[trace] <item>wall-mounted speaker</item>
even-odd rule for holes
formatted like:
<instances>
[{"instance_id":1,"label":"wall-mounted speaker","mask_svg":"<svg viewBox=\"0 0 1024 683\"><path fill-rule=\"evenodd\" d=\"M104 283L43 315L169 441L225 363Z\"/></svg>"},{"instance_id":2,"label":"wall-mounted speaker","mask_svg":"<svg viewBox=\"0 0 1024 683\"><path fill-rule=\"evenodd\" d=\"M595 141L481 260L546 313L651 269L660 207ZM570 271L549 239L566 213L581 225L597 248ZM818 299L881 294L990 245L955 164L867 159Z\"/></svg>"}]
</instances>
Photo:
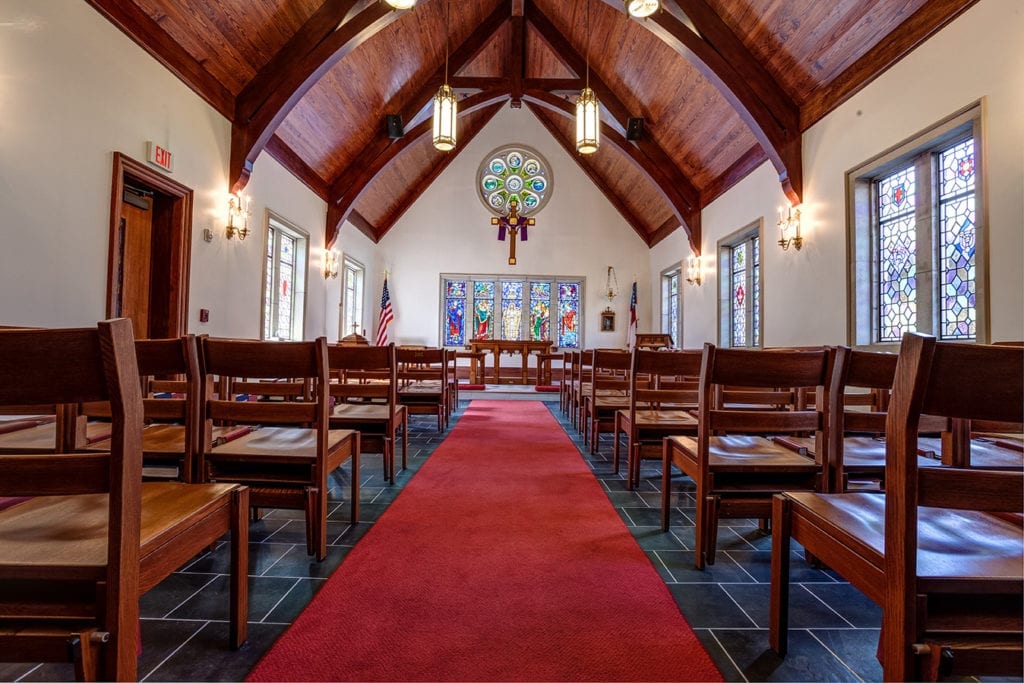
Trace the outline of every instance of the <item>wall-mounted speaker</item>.
<instances>
[{"instance_id":1,"label":"wall-mounted speaker","mask_svg":"<svg viewBox=\"0 0 1024 683\"><path fill-rule=\"evenodd\" d=\"M388 137L391 139L401 139L404 135L404 129L401 117L398 115L386 115L386 125Z\"/></svg>"},{"instance_id":2,"label":"wall-mounted speaker","mask_svg":"<svg viewBox=\"0 0 1024 683\"><path fill-rule=\"evenodd\" d=\"M627 140L632 141L637 141L641 139L644 127L644 119L640 117L630 117L627 122L626 135Z\"/></svg>"}]
</instances>

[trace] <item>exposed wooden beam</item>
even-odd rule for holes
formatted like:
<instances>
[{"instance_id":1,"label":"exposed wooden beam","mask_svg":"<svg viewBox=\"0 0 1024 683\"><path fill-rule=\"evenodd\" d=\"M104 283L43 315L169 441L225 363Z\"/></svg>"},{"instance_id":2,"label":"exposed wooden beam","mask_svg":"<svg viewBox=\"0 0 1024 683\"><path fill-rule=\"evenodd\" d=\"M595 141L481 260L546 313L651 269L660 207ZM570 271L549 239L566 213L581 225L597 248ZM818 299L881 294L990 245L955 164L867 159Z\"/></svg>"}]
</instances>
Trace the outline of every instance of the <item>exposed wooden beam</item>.
<instances>
[{"instance_id":1,"label":"exposed wooden beam","mask_svg":"<svg viewBox=\"0 0 1024 683\"><path fill-rule=\"evenodd\" d=\"M666 193L680 196L685 204L687 215L700 208L700 196L696 187L658 143L651 136L644 136L641 140L625 143L630 146L635 146L661 170L656 177L665 177L665 182L656 182ZM578 74L583 73L586 67L586 61L583 55L579 54L547 16L534 5L530 5L527 18L538 33L569 67ZM632 114L624 103L599 75L591 71L590 84L595 91L609 117L602 119L611 125L620 136L625 137L627 120Z\"/></svg>"},{"instance_id":2,"label":"exposed wooden beam","mask_svg":"<svg viewBox=\"0 0 1024 683\"><path fill-rule=\"evenodd\" d=\"M377 226L377 241L382 238L417 200L422 194L456 157L491 120L501 107L503 103L499 102L483 110L478 122L472 129L463 131L460 135L460 146L452 153L445 154L439 163L433 165L428 175L417 183L412 192L399 207L397 211L390 212L387 218ZM350 219L357 212L353 210L350 215Z\"/></svg>"},{"instance_id":3,"label":"exposed wooden beam","mask_svg":"<svg viewBox=\"0 0 1024 683\"><path fill-rule=\"evenodd\" d=\"M679 227L678 223L673 216L664 222L650 235L649 246L653 247L673 232ZM694 219L699 229L699 223L701 215L699 212L694 215Z\"/></svg>"},{"instance_id":4,"label":"exposed wooden beam","mask_svg":"<svg viewBox=\"0 0 1024 683\"><path fill-rule=\"evenodd\" d=\"M601 126L601 134L604 141L617 147L633 162L635 166L661 195L672 210L678 225L682 225L688 232L691 244L700 244L700 209L687 203L668 179L665 168L655 163L607 122L602 119ZM546 109L567 117L575 117L575 108L565 100L550 93L542 91L525 91L524 99Z\"/></svg>"},{"instance_id":5,"label":"exposed wooden beam","mask_svg":"<svg viewBox=\"0 0 1024 683\"><path fill-rule=\"evenodd\" d=\"M573 160L576 164L620 214L625 221L629 224L646 245L650 246L650 237L644 224L616 193L610 188L602 176L595 169L588 156L579 154L575 151L575 141L567 139L562 132L549 118L543 109L535 103L528 101L527 107Z\"/></svg>"},{"instance_id":6,"label":"exposed wooden beam","mask_svg":"<svg viewBox=\"0 0 1024 683\"><path fill-rule=\"evenodd\" d=\"M376 243L378 240L378 235L377 228L371 223L358 211L352 210L347 217L347 221L357 228L363 234Z\"/></svg>"},{"instance_id":7,"label":"exposed wooden beam","mask_svg":"<svg viewBox=\"0 0 1024 683\"><path fill-rule=\"evenodd\" d=\"M851 97L975 4L979 0L928 0L914 13L827 85L814 91L801 108L800 127L804 131Z\"/></svg>"},{"instance_id":8,"label":"exposed wooden beam","mask_svg":"<svg viewBox=\"0 0 1024 683\"><path fill-rule=\"evenodd\" d=\"M702 205L706 206L723 194L747 175L767 160L767 156L760 145L755 144L729 167L707 185L702 192Z\"/></svg>"},{"instance_id":9,"label":"exposed wooden beam","mask_svg":"<svg viewBox=\"0 0 1024 683\"><path fill-rule=\"evenodd\" d=\"M278 136L274 134L268 142L266 149L268 153L318 196L326 202L328 198L329 187L327 181L321 177Z\"/></svg>"},{"instance_id":10,"label":"exposed wooden beam","mask_svg":"<svg viewBox=\"0 0 1024 683\"><path fill-rule=\"evenodd\" d=\"M340 226L364 192L382 170L421 137L430 133L432 128L432 121L424 120L412 129L407 131L404 137L395 141L368 164L363 165L351 184L348 191L339 199L328 202L328 208L326 234L328 247L336 240ZM486 108L496 103L502 103L508 99L508 91L486 91L468 97L460 102L458 114L462 117L478 110ZM461 144L456 154L466 146Z\"/></svg>"},{"instance_id":11,"label":"exposed wooden beam","mask_svg":"<svg viewBox=\"0 0 1024 683\"><path fill-rule=\"evenodd\" d=\"M449 76L449 85L457 91L494 89L498 88L512 90L513 84L513 79L503 76L475 76L471 77L459 76ZM521 89L544 90L552 92L578 93L584 86L584 78L523 78L520 85Z\"/></svg>"},{"instance_id":12,"label":"exposed wooden beam","mask_svg":"<svg viewBox=\"0 0 1024 683\"><path fill-rule=\"evenodd\" d=\"M511 0L504 0L449 56L449 71L454 74L473 60L487 44L491 37L509 18L511 7ZM367 166L396 142L388 137L381 129L369 144L365 146L360 155L332 181L329 194L332 203L341 200L348 192ZM424 112L428 110L434 94L444 81L445 69L443 63L405 103L390 102L385 110L398 112L408 129L413 129L426 119ZM507 92L508 84L506 79L498 88ZM492 83L484 88L489 90L493 87Z\"/></svg>"},{"instance_id":13,"label":"exposed wooden beam","mask_svg":"<svg viewBox=\"0 0 1024 683\"><path fill-rule=\"evenodd\" d=\"M278 69L272 72L265 72L262 80L248 84L236 103L232 134L229 176L233 190L241 189L246 184L257 156L292 109L316 82L321 78L342 58L396 19L402 14L389 10L385 3L361 0L357 6L363 9L348 13L331 33L315 44L310 44L307 52L287 62L277 58ZM338 0L339 5L347 6L354 0Z\"/></svg>"},{"instance_id":14,"label":"exposed wooden beam","mask_svg":"<svg viewBox=\"0 0 1024 683\"><path fill-rule=\"evenodd\" d=\"M172 38L163 28L135 3L122 0L86 0L89 4L148 53L167 68L222 115L231 120L234 114L234 96L226 87L203 67L202 63L197 60Z\"/></svg>"},{"instance_id":15,"label":"exposed wooden beam","mask_svg":"<svg viewBox=\"0 0 1024 683\"><path fill-rule=\"evenodd\" d=\"M640 24L689 61L709 80L730 103L746 124L773 163L785 193L794 204L800 204L802 195L802 148L799 121L799 108L759 61L755 58L705 0L665 0L667 7L671 2L675 11L684 13L692 23L696 31L677 17L673 11L658 12ZM621 11L621 3L617 0L603 1Z\"/></svg>"},{"instance_id":16,"label":"exposed wooden beam","mask_svg":"<svg viewBox=\"0 0 1024 683\"><path fill-rule=\"evenodd\" d=\"M506 59L506 72L510 76L511 82L510 86L511 104L512 108L520 108L523 89L523 81L525 77L525 20L523 14L523 0L513 0L513 13L510 19L511 37L509 44L509 52Z\"/></svg>"}]
</instances>

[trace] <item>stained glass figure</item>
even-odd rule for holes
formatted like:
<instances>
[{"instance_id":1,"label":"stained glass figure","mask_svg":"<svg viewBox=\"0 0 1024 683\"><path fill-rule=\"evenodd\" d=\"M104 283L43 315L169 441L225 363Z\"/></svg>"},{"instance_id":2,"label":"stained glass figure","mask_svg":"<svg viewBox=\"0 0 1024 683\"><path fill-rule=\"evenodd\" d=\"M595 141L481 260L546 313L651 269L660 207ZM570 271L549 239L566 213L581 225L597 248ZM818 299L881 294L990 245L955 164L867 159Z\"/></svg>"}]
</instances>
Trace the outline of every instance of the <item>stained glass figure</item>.
<instances>
[{"instance_id":1,"label":"stained glass figure","mask_svg":"<svg viewBox=\"0 0 1024 683\"><path fill-rule=\"evenodd\" d=\"M546 341L550 339L550 313L551 283L532 282L530 288L530 341Z\"/></svg>"},{"instance_id":2,"label":"stained glass figure","mask_svg":"<svg viewBox=\"0 0 1024 683\"><path fill-rule=\"evenodd\" d=\"M446 324L444 338L444 345L449 346L465 345L466 281L449 280L446 286Z\"/></svg>"},{"instance_id":3,"label":"stained glass figure","mask_svg":"<svg viewBox=\"0 0 1024 683\"><path fill-rule=\"evenodd\" d=\"M475 282L474 287L474 305L475 327L474 339L494 339L493 325L494 303L495 286L493 282Z\"/></svg>"},{"instance_id":4,"label":"stained glass figure","mask_svg":"<svg viewBox=\"0 0 1024 683\"><path fill-rule=\"evenodd\" d=\"M900 340L904 332L916 330L917 316L917 266L916 261L917 239L915 221L916 182L914 166L909 166L881 179L878 183L879 231L879 251L878 256L879 342L895 342Z\"/></svg>"},{"instance_id":5,"label":"stained glass figure","mask_svg":"<svg viewBox=\"0 0 1024 683\"><path fill-rule=\"evenodd\" d=\"M939 253L941 278L939 304L941 311L940 337L946 339L967 340L976 339L976 271L975 248L976 237L975 222L975 152L973 139L968 139L939 153L940 185L939 207L940 211Z\"/></svg>"},{"instance_id":6,"label":"stained glass figure","mask_svg":"<svg viewBox=\"0 0 1024 683\"><path fill-rule=\"evenodd\" d=\"M559 291L558 304L558 339L557 346L564 348L579 348L580 344L579 337L579 285L575 283L567 283L563 282L558 284Z\"/></svg>"},{"instance_id":7,"label":"stained glass figure","mask_svg":"<svg viewBox=\"0 0 1024 683\"><path fill-rule=\"evenodd\" d=\"M502 293L502 339L509 340L519 340L521 336L523 285L522 281L502 281L501 285Z\"/></svg>"}]
</instances>

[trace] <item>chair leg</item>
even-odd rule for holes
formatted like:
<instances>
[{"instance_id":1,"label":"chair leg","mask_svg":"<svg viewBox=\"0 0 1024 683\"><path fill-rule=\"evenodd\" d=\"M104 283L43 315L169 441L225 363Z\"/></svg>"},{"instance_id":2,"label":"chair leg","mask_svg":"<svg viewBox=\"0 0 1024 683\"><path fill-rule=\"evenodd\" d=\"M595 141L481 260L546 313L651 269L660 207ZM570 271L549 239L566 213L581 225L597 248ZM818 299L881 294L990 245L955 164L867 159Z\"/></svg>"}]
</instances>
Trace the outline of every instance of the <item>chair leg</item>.
<instances>
[{"instance_id":1,"label":"chair leg","mask_svg":"<svg viewBox=\"0 0 1024 683\"><path fill-rule=\"evenodd\" d=\"M408 431L408 414L403 412L402 435L402 468L404 471L407 467L407 461Z\"/></svg>"},{"instance_id":2,"label":"chair leg","mask_svg":"<svg viewBox=\"0 0 1024 683\"><path fill-rule=\"evenodd\" d=\"M232 494L230 512L231 516L230 605L230 644L232 649L239 649L247 640L248 595L248 575L249 529L245 513L249 507L249 488L238 488Z\"/></svg>"},{"instance_id":3,"label":"chair leg","mask_svg":"<svg viewBox=\"0 0 1024 683\"><path fill-rule=\"evenodd\" d=\"M92 638L97 632L95 628L90 628L71 638L67 644L73 658L76 678L79 681L90 682L99 680L99 644Z\"/></svg>"},{"instance_id":4,"label":"chair leg","mask_svg":"<svg viewBox=\"0 0 1024 683\"><path fill-rule=\"evenodd\" d=\"M315 552L314 542L315 536L315 516L314 512L316 504L315 495L315 489L312 487L306 487L304 491L305 495L304 506L306 528L307 554L313 555Z\"/></svg>"},{"instance_id":5,"label":"chair leg","mask_svg":"<svg viewBox=\"0 0 1024 683\"><path fill-rule=\"evenodd\" d=\"M393 452L394 444L391 436L386 436L382 439L384 443L382 456L383 464L383 477L385 481L389 481L389 473L393 466L394 459Z\"/></svg>"},{"instance_id":6,"label":"chair leg","mask_svg":"<svg viewBox=\"0 0 1024 683\"><path fill-rule=\"evenodd\" d=\"M779 656L785 656L788 648L788 614L789 594L791 513L790 502L782 496L776 495L773 499L773 510L772 515L774 530L772 541L770 584L769 627L769 645Z\"/></svg>"},{"instance_id":7,"label":"chair leg","mask_svg":"<svg viewBox=\"0 0 1024 683\"><path fill-rule=\"evenodd\" d=\"M635 461L638 456L638 452L639 444L635 442L631 438L627 451L627 490L631 491L636 489L634 470L637 466Z\"/></svg>"},{"instance_id":8,"label":"chair leg","mask_svg":"<svg viewBox=\"0 0 1024 683\"><path fill-rule=\"evenodd\" d=\"M351 468L352 476L351 495L352 499L351 506L351 524L357 523L359 518L360 474L360 462L361 440L360 434L357 431L354 435L355 441L351 457ZM392 465L391 470L391 483L394 484L394 468ZM325 505L326 503L326 494L325 496Z\"/></svg>"},{"instance_id":9,"label":"chair leg","mask_svg":"<svg viewBox=\"0 0 1024 683\"><path fill-rule=\"evenodd\" d=\"M314 515L313 538L315 545L317 562L325 559L326 555L327 542L326 519L327 497L327 479L326 474L321 477L320 486L314 489L313 510Z\"/></svg>"},{"instance_id":10,"label":"chair leg","mask_svg":"<svg viewBox=\"0 0 1024 683\"><path fill-rule=\"evenodd\" d=\"M620 418L617 412L615 416L614 427L613 456L613 473L618 475L619 467L619 460L620 444L619 440Z\"/></svg>"},{"instance_id":11,"label":"chair leg","mask_svg":"<svg viewBox=\"0 0 1024 683\"><path fill-rule=\"evenodd\" d=\"M720 506L720 496L708 496L709 511L706 517L708 528L708 532L706 535L706 553L705 558L706 564L711 565L715 564L717 544L717 534L719 522Z\"/></svg>"},{"instance_id":12,"label":"chair leg","mask_svg":"<svg viewBox=\"0 0 1024 683\"><path fill-rule=\"evenodd\" d=\"M662 458L663 468L661 496L661 531L666 533L669 529L671 507L671 472L670 449L667 443L663 443L663 449Z\"/></svg>"},{"instance_id":13,"label":"chair leg","mask_svg":"<svg viewBox=\"0 0 1024 683\"><path fill-rule=\"evenodd\" d=\"M694 560L695 568L703 570L705 566L704 548L706 543L707 523L706 519L708 512L703 499L702 488L699 483L695 495L695 556Z\"/></svg>"}]
</instances>

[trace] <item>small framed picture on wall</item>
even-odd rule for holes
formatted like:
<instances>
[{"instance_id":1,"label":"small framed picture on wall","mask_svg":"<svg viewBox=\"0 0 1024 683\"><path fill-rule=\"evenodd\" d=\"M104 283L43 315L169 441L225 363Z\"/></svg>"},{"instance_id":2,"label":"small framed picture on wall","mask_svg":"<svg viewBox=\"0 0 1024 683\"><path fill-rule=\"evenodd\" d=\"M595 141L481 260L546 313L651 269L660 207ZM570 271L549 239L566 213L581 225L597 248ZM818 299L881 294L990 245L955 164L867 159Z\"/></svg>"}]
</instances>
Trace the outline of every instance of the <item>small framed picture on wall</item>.
<instances>
[{"instance_id":1,"label":"small framed picture on wall","mask_svg":"<svg viewBox=\"0 0 1024 683\"><path fill-rule=\"evenodd\" d=\"M601 315L600 328L602 332L615 332L615 312L610 310L605 310Z\"/></svg>"}]
</instances>

